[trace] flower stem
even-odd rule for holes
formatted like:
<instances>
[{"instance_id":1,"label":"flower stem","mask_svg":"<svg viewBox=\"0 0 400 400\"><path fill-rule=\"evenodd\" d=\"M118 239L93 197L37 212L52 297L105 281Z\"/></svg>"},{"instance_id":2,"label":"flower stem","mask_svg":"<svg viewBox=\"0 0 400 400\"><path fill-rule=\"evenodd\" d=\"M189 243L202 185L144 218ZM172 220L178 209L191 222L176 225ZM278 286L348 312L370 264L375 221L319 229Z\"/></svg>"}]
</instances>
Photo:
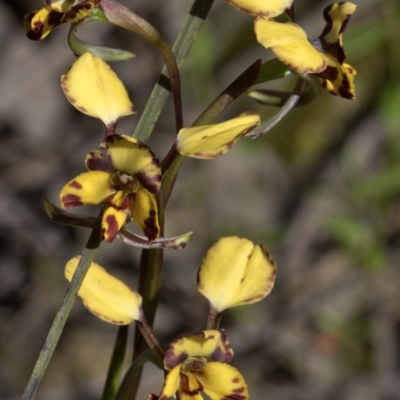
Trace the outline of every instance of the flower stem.
<instances>
[{"instance_id":1,"label":"flower stem","mask_svg":"<svg viewBox=\"0 0 400 400\"><path fill-rule=\"evenodd\" d=\"M100 229L93 229L91 234L85 247L73 277L51 327L48 333L46 340L38 358L21 400L32 400L34 397L46 371L51 358L53 354L69 315L82 283L100 245L101 241Z\"/></svg>"},{"instance_id":2,"label":"flower stem","mask_svg":"<svg viewBox=\"0 0 400 400\"><path fill-rule=\"evenodd\" d=\"M162 365L163 363L165 353L163 349L154 334L152 329L150 325L147 320L142 310L139 322L137 320L137 325L141 332L149 347L153 352L160 364Z\"/></svg>"},{"instance_id":3,"label":"flower stem","mask_svg":"<svg viewBox=\"0 0 400 400\"><path fill-rule=\"evenodd\" d=\"M219 312L210 304L209 312L206 329L208 330L210 329L211 330L218 329L221 319L222 313Z\"/></svg>"},{"instance_id":4,"label":"flower stem","mask_svg":"<svg viewBox=\"0 0 400 400\"><path fill-rule=\"evenodd\" d=\"M126 351L129 329L129 325L124 325L119 327L109 368L102 396L102 400L113 400L115 397L119 387L121 372Z\"/></svg>"},{"instance_id":5,"label":"flower stem","mask_svg":"<svg viewBox=\"0 0 400 400\"><path fill-rule=\"evenodd\" d=\"M312 86L312 78L308 77L308 75L304 74L298 77L293 93L289 96L284 105L280 108L278 112L269 119L260 124L257 128L251 131L247 136L251 138L251 139L255 139L269 131L283 119L296 105L299 101L304 90L305 86L305 81L308 81Z\"/></svg>"},{"instance_id":6,"label":"flower stem","mask_svg":"<svg viewBox=\"0 0 400 400\"><path fill-rule=\"evenodd\" d=\"M176 40L172 50L174 52L178 69L182 68L187 58L193 43L202 27L207 16L215 0L195 0L182 29ZM137 139L143 142L147 141L151 134L165 104L170 91L168 83L166 82L167 70L164 66L159 79L151 94L150 98L147 104L133 135Z\"/></svg>"}]
</instances>

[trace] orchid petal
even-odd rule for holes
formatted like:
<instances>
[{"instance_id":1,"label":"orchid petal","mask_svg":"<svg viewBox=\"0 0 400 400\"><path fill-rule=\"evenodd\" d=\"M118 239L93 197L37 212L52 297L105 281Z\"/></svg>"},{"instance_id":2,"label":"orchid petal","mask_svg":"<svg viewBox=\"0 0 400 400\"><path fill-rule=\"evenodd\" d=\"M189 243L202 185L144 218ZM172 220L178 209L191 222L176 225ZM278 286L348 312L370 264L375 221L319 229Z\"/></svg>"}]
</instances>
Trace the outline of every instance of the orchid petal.
<instances>
[{"instance_id":1,"label":"orchid petal","mask_svg":"<svg viewBox=\"0 0 400 400\"><path fill-rule=\"evenodd\" d=\"M90 14L95 5L95 1L82 1L78 3L77 3L70 8L70 9L66 11L64 16L63 21L70 23L74 23L79 21L81 20Z\"/></svg>"},{"instance_id":2,"label":"orchid petal","mask_svg":"<svg viewBox=\"0 0 400 400\"><path fill-rule=\"evenodd\" d=\"M215 243L208 251L201 264L198 275L198 291L206 297L218 313L228 308L247 304L251 304L261 300L269 294L272 289L274 283L276 271L275 265L270 256L264 247L260 245L255 245L249 240L237 237L224 237Z\"/></svg>"},{"instance_id":3,"label":"orchid petal","mask_svg":"<svg viewBox=\"0 0 400 400\"><path fill-rule=\"evenodd\" d=\"M336 44L338 42L342 47L342 35L345 30L350 19L352 15L355 11L357 7L356 5L350 2L343 3L334 3L324 9L323 15L326 22L326 26L323 31L320 37L322 39L325 52L327 49L328 45ZM343 60L338 60L343 63Z\"/></svg>"},{"instance_id":4,"label":"orchid petal","mask_svg":"<svg viewBox=\"0 0 400 400\"><path fill-rule=\"evenodd\" d=\"M180 366L179 364L171 370L167 375L165 379L164 385L162 389L161 393L159 397L159 400L163 400L171 397L178 391L180 380Z\"/></svg>"},{"instance_id":5,"label":"orchid petal","mask_svg":"<svg viewBox=\"0 0 400 400\"><path fill-rule=\"evenodd\" d=\"M71 9L75 2L75 0L45 0L45 3L49 6L54 10L60 13L64 13Z\"/></svg>"},{"instance_id":6,"label":"orchid petal","mask_svg":"<svg viewBox=\"0 0 400 400\"><path fill-rule=\"evenodd\" d=\"M176 366L180 364L185 360L191 357L203 357L214 361L225 362L231 361L233 357L233 352L230 344L223 330L207 330L204 331L182 336L171 343L171 344L165 355L164 361L164 365L167 370L171 370Z\"/></svg>"},{"instance_id":7,"label":"orchid petal","mask_svg":"<svg viewBox=\"0 0 400 400\"><path fill-rule=\"evenodd\" d=\"M104 155L101 151L95 150L87 154L85 161L85 163L86 167L90 170L96 170L109 172L113 171L113 166L111 158L108 154Z\"/></svg>"},{"instance_id":8,"label":"orchid petal","mask_svg":"<svg viewBox=\"0 0 400 400\"><path fill-rule=\"evenodd\" d=\"M32 40L41 40L48 36L53 28L61 23L62 16L63 15L53 10L50 6L46 6L39 10L32 11L24 16L24 22L25 32L28 38Z\"/></svg>"},{"instance_id":9,"label":"orchid petal","mask_svg":"<svg viewBox=\"0 0 400 400\"><path fill-rule=\"evenodd\" d=\"M273 20L262 17L258 17L255 21L255 31L258 42L267 49L271 48L277 58L285 64L291 69L299 73L317 73L323 71L326 67L326 62L322 54L315 49L308 40L306 33L297 25L293 23L278 23Z\"/></svg>"},{"instance_id":10,"label":"orchid petal","mask_svg":"<svg viewBox=\"0 0 400 400\"><path fill-rule=\"evenodd\" d=\"M136 223L142 230L151 242L152 241L159 237L160 232L160 228L158 218L157 204L155 200L153 195L144 188L139 185L137 192L130 195L131 202L130 206L132 217Z\"/></svg>"},{"instance_id":11,"label":"orchid petal","mask_svg":"<svg viewBox=\"0 0 400 400\"><path fill-rule=\"evenodd\" d=\"M356 97L354 79L357 73L355 69L348 64L344 63L341 65L333 61L334 66L328 65L327 69L316 75L320 78L322 86L326 88L331 94L338 95L344 98L351 99L355 99Z\"/></svg>"},{"instance_id":12,"label":"orchid petal","mask_svg":"<svg viewBox=\"0 0 400 400\"><path fill-rule=\"evenodd\" d=\"M282 14L285 10L290 8L294 0L228 0L230 4L241 11L257 16L261 15L267 17L272 18Z\"/></svg>"},{"instance_id":13,"label":"orchid petal","mask_svg":"<svg viewBox=\"0 0 400 400\"><path fill-rule=\"evenodd\" d=\"M103 146L107 148L107 153L111 158L115 170L125 172L132 176L135 176L144 187L150 192L155 194L158 193L161 183L161 170L159 162L154 155L148 146L137 140L126 135L111 135L103 142Z\"/></svg>"},{"instance_id":14,"label":"orchid petal","mask_svg":"<svg viewBox=\"0 0 400 400\"><path fill-rule=\"evenodd\" d=\"M245 113L237 117L227 121L213 125L197 126L188 128L184 128L180 130L177 136L177 150L180 154L191 157L203 159L212 159L224 154L228 151L238 139L260 124L260 118L257 114L249 113Z\"/></svg>"},{"instance_id":15,"label":"orchid petal","mask_svg":"<svg viewBox=\"0 0 400 400\"><path fill-rule=\"evenodd\" d=\"M249 396L247 385L243 377L238 370L230 365L217 362L208 362L202 371L196 373L196 377L204 387L204 393L212 399L210 400L247 400Z\"/></svg>"},{"instance_id":16,"label":"orchid petal","mask_svg":"<svg viewBox=\"0 0 400 400\"><path fill-rule=\"evenodd\" d=\"M142 300L141 296L127 286L121 281L109 274L104 268L93 262L90 267L86 275L78 294L81 298L86 308L99 318L107 322L118 325L125 325L129 324L134 320L140 320ZM65 271L65 277L70 282L77 267L80 258L79 256L72 259L66 264Z\"/></svg>"},{"instance_id":17,"label":"orchid petal","mask_svg":"<svg viewBox=\"0 0 400 400\"><path fill-rule=\"evenodd\" d=\"M72 105L80 111L90 116L101 119L107 127L114 126L120 117L135 113L134 107L123 84L112 70L108 64L98 57L94 57L89 53L85 53L77 59L67 73L61 77L61 85L67 98Z\"/></svg>"},{"instance_id":18,"label":"orchid petal","mask_svg":"<svg viewBox=\"0 0 400 400\"><path fill-rule=\"evenodd\" d=\"M128 195L122 191L118 191L106 201L112 205L106 209L103 215L102 221L103 235L105 240L109 242L113 241L121 228L124 224L127 218L129 210L129 195Z\"/></svg>"},{"instance_id":19,"label":"orchid petal","mask_svg":"<svg viewBox=\"0 0 400 400\"><path fill-rule=\"evenodd\" d=\"M60 195L61 203L63 208L69 208L87 204L97 205L103 202L111 195L117 191L110 185L110 174L102 171L88 171L90 172L83 173L76 177L65 185L61 191Z\"/></svg>"},{"instance_id":20,"label":"orchid petal","mask_svg":"<svg viewBox=\"0 0 400 400\"><path fill-rule=\"evenodd\" d=\"M183 400L204 400L200 392L204 389L202 384L200 383L195 374L190 372L184 373L181 372L180 377L179 398ZM182 371L182 366L180 370Z\"/></svg>"}]
</instances>

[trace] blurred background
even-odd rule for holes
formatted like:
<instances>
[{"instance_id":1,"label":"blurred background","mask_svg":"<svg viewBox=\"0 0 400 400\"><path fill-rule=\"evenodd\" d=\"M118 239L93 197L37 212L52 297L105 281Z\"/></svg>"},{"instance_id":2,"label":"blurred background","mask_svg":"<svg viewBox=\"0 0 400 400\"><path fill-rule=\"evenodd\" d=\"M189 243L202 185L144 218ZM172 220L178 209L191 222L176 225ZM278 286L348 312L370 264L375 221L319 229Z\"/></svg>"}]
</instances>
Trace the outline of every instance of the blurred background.
<instances>
[{"instance_id":1,"label":"blurred background","mask_svg":"<svg viewBox=\"0 0 400 400\"><path fill-rule=\"evenodd\" d=\"M321 89L315 102L292 111L286 119L258 141L243 138L228 154L213 161L185 160L166 214L166 234L171 236L194 230L190 243L184 251L166 251L164 284L154 330L164 344L174 339L177 335L204 329L208 311L206 301L196 291L196 273L204 252L222 235L238 235L266 245L278 267L277 283L270 296L260 303L226 312L222 321L235 352L234 365L240 369L249 384L251 399L288 400L391 400L400 399L400 48L400 5L398 0L353 0L359 5L344 36L348 62L356 69L357 100L351 101L333 96ZM58 82L75 59L66 42L68 26L60 26L42 42L32 42L25 37L22 22L23 14L43 6L42 0L0 1L0 251L0 397L9 400L20 398L67 287L62 271L67 260L81 252L90 232L53 224L44 213L42 197L58 205L61 186L84 170L85 153L97 148L102 136L101 122L77 112L66 100ZM185 125L189 126L217 94L259 57L267 61L273 54L255 43L251 17L235 10L224 0L217 0L182 73ZM98 320L77 301L38 394L38 399L100 399L117 328ZM118 132L131 135L163 65L157 53L142 39L105 24L91 24L78 31L81 38L97 44L126 49L138 55L133 60L113 66L128 89L139 114L119 121ZM172 44L192 3L186 0L120 0L124 4L149 20ZM139 251L116 242L102 245L96 260L135 289L137 283ZM312 39L318 36L324 27L322 12L330 1L296 0L296 19ZM149 143L161 160L174 140L173 108L170 100ZM250 109L268 117L277 110L261 106L243 96L222 115L222 120ZM160 393L163 374L149 366L138 398L146 398L149 392ZM291 89L293 80L275 82L266 87ZM86 207L79 212L95 215L96 210Z\"/></svg>"}]
</instances>

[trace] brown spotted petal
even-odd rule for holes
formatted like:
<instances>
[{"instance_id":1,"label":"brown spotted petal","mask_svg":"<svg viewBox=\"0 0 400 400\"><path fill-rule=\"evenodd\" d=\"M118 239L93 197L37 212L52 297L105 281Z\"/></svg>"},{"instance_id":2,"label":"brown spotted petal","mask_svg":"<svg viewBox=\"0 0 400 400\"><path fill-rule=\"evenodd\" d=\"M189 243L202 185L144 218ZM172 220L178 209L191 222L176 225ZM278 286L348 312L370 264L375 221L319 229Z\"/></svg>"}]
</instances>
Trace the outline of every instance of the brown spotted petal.
<instances>
[{"instance_id":1,"label":"brown spotted petal","mask_svg":"<svg viewBox=\"0 0 400 400\"><path fill-rule=\"evenodd\" d=\"M198 291L206 297L217 312L221 312L226 309L242 305L255 303L261 300L269 294L273 287L276 273L276 268L274 262L265 248L260 245L255 245L249 240L237 237L224 237L215 243L208 251L202 262L198 274Z\"/></svg>"},{"instance_id":2,"label":"brown spotted petal","mask_svg":"<svg viewBox=\"0 0 400 400\"><path fill-rule=\"evenodd\" d=\"M128 215L129 209L129 195L122 191L118 191L107 199L107 203L111 205L105 211L103 215L102 222L102 231L104 239L109 242L113 241L117 235L119 231L125 223Z\"/></svg>"},{"instance_id":3,"label":"brown spotted petal","mask_svg":"<svg viewBox=\"0 0 400 400\"><path fill-rule=\"evenodd\" d=\"M335 95L352 100L356 98L354 79L356 75L356 70L348 64L344 63L342 65L338 64L332 57L332 61L333 66L328 65L328 67L321 74L316 74L320 79L322 86L326 88L331 94Z\"/></svg>"},{"instance_id":4,"label":"brown spotted petal","mask_svg":"<svg viewBox=\"0 0 400 400\"><path fill-rule=\"evenodd\" d=\"M205 394L213 400L247 400L249 396L248 388L244 378L238 370L230 365L216 362L209 362L201 372L195 374L197 378L204 388L203 390Z\"/></svg>"},{"instance_id":5,"label":"brown spotted petal","mask_svg":"<svg viewBox=\"0 0 400 400\"><path fill-rule=\"evenodd\" d=\"M150 149L150 148L141 142L127 135L110 135L102 144L107 150L107 154L110 156L115 170L125 172L132 176L134 176L138 179L142 186L150 192L155 194L158 193L161 183L161 170L159 162Z\"/></svg>"},{"instance_id":6,"label":"brown spotted petal","mask_svg":"<svg viewBox=\"0 0 400 400\"><path fill-rule=\"evenodd\" d=\"M217 361L225 363L230 362L233 357L233 351L229 342L223 330L207 330L204 331L182 336L171 343L171 345L165 354L164 365L167 370L170 370L189 358L195 357L204 358L208 360Z\"/></svg>"},{"instance_id":7,"label":"brown spotted petal","mask_svg":"<svg viewBox=\"0 0 400 400\"><path fill-rule=\"evenodd\" d=\"M55 27L60 24L63 14L53 10L50 6L46 6L39 10L32 11L24 16L24 22L25 32L28 38L32 40L41 40L45 38L51 31Z\"/></svg>"},{"instance_id":8,"label":"brown spotted petal","mask_svg":"<svg viewBox=\"0 0 400 400\"><path fill-rule=\"evenodd\" d=\"M264 17L257 17L254 24L257 41L264 47L273 51L277 58L291 69L299 73L317 73L323 71L326 67L326 62L322 54L312 46L308 39L306 34L301 27L293 23L280 23Z\"/></svg>"},{"instance_id":9,"label":"brown spotted petal","mask_svg":"<svg viewBox=\"0 0 400 400\"><path fill-rule=\"evenodd\" d=\"M72 6L69 10L65 12L63 19L63 21L70 23L74 23L79 21L88 16L98 1L82 1Z\"/></svg>"},{"instance_id":10,"label":"brown spotted petal","mask_svg":"<svg viewBox=\"0 0 400 400\"><path fill-rule=\"evenodd\" d=\"M137 192L130 194L130 208L132 216L135 222L142 230L149 240L152 241L158 238L160 234L160 228L158 220L158 215L157 204L155 200L154 195L139 185Z\"/></svg>"},{"instance_id":11,"label":"brown spotted petal","mask_svg":"<svg viewBox=\"0 0 400 400\"><path fill-rule=\"evenodd\" d=\"M333 56L340 65L345 61L345 54L343 45L342 36L352 15L355 11L357 6L355 4L348 2L342 3L335 3L325 8L323 13L326 25L320 37L319 37L323 53Z\"/></svg>"},{"instance_id":12,"label":"brown spotted petal","mask_svg":"<svg viewBox=\"0 0 400 400\"><path fill-rule=\"evenodd\" d=\"M104 154L97 150L95 150L89 153L88 153L86 157L85 162L86 167L90 170L96 170L109 172L113 171L113 166L111 158L108 154Z\"/></svg>"},{"instance_id":13,"label":"brown spotted petal","mask_svg":"<svg viewBox=\"0 0 400 400\"><path fill-rule=\"evenodd\" d=\"M110 181L110 174L102 171L90 171L81 174L66 184L61 191L60 196L61 203L63 208L69 208L84 205L90 205L88 204L97 205L103 203L107 198L116 192L115 188L112 187Z\"/></svg>"}]
</instances>

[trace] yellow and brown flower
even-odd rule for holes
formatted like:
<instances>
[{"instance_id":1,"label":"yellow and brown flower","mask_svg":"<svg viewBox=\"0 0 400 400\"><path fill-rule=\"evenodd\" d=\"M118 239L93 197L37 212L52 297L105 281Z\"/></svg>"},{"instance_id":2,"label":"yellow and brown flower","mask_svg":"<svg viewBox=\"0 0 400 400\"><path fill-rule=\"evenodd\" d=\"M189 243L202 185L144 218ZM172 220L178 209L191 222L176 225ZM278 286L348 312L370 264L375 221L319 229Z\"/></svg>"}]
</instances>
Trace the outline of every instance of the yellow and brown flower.
<instances>
[{"instance_id":1,"label":"yellow and brown flower","mask_svg":"<svg viewBox=\"0 0 400 400\"><path fill-rule=\"evenodd\" d=\"M176 392L181 400L202 400L202 391L212 400L247 400L249 396L247 386L243 377L238 370L228 364L233 359L233 352L230 344L223 330L207 330L200 332L182 336L174 341L166 352L164 360L164 367L168 371L159 399L163 400L172 397Z\"/></svg>"},{"instance_id":2,"label":"yellow and brown flower","mask_svg":"<svg viewBox=\"0 0 400 400\"><path fill-rule=\"evenodd\" d=\"M161 171L159 162L155 157L149 147L133 138L123 135L110 135L102 142L103 152L95 150L89 153L86 158L85 163L89 171L81 174L65 185L60 194L61 203L64 208L69 208L84 205L91 205L106 204L106 208L102 220L102 227L105 240L112 242L130 214L135 222L139 226L150 241L154 240L159 237L160 231L156 201L154 195L158 193L161 183Z\"/></svg>"},{"instance_id":3,"label":"yellow and brown flower","mask_svg":"<svg viewBox=\"0 0 400 400\"><path fill-rule=\"evenodd\" d=\"M345 57L342 35L350 19L356 8L355 4L348 2L331 4L324 11L324 17L326 25L320 37L310 42L304 30L293 22L280 23L266 17L260 16L255 19L255 31L258 42L263 46L272 50L277 58L293 70L299 73L316 74L320 79L323 86L331 93L346 98L355 99L354 77L357 72L349 65L344 63Z\"/></svg>"},{"instance_id":4,"label":"yellow and brown flower","mask_svg":"<svg viewBox=\"0 0 400 400\"><path fill-rule=\"evenodd\" d=\"M45 0L46 5L42 9L33 11L24 16L24 24L27 37L32 40L42 40L50 33L53 28L63 23L74 23L79 21L89 15L92 10L101 0Z\"/></svg>"}]
</instances>

